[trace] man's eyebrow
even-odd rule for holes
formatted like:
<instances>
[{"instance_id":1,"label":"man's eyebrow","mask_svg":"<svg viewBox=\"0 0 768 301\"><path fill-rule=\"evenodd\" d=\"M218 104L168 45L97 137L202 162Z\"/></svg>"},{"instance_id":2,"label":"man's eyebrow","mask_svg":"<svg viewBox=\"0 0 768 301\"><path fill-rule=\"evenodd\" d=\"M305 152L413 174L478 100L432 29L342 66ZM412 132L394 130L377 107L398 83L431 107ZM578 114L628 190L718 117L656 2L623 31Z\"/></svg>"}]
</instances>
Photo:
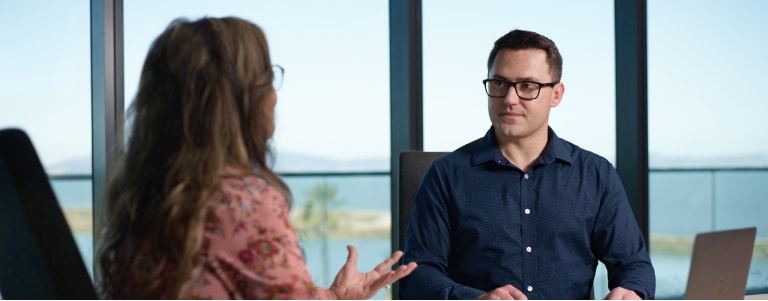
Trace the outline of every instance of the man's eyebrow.
<instances>
[{"instance_id":1,"label":"man's eyebrow","mask_svg":"<svg viewBox=\"0 0 768 301\"><path fill-rule=\"evenodd\" d=\"M517 82L526 81L535 82L539 82L538 80L532 77L526 77L518 78L514 80L512 80L508 78L498 74L494 74L489 78L495 79L499 79L511 82Z\"/></svg>"},{"instance_id":2,"label":"man's eyebrow","mask_svg":"<svg viewBox=\"0 0 768 301\"><path fill-rule=\"evenodd\" d=\"M539 82L538 80L532 77L524 77L517 80L520 81L526 81Z\"/></svg>"},{"instance_id":3,"label":"man's eyebrow","mask_svg":"<svg viewBox=\"0 0 768 301\"><path fill-rule=\"evenodd\" d=\"M505 77L498 74L494 74L489 78L495 79L499 79L503 80L510 81L509 79Z\"/></svg>"}]
</instances>

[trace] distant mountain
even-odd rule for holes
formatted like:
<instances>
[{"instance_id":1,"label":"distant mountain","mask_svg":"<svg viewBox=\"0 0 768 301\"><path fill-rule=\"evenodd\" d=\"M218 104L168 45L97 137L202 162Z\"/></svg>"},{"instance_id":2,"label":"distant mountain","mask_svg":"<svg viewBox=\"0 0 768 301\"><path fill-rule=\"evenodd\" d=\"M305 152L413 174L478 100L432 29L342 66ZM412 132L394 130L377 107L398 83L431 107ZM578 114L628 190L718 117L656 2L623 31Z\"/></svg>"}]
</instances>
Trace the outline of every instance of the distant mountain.
<instances>
[{"instance_id":1,"label":"distant mountain","mask_svg":"<svg viewBox=\"0 0 768 301\"><path fill-rule=\"evenodd\" d=\"M92 172L92 157L81 157L59 162L52 164L46 164L44 167L46 172L50 175L90 175Z\"/></svg>"},{"instance_id":2,"label":"distant mountain","mask_svg":"<svg viewBox=\"0 0 768 301\"><path fill-rule=\"evenodd\" d=\"M691 156L687 157L677 156L669 156L661 154L651 154L649 160L649 167L661 169L682 168L742 168L746 167L751 168L761 167L768 168L768 154L747 154L739 156L719 156L703 157Z\"/></svg>"},{"instance_id":3,"label":"distant mountain","mask_svg":"<svg viewBox=\"0 0 768 301\"><path fill-rule=\"evenodd\" d=\"M287 152L282 152L274 154L274 170L279 173L316 172L386 172L390 170L389 158L352 159L348 160L333 159L317 156ZM50 175L87 175L91 174L92 161L90 157L82 157L45 165L46 172Z\"/></svg>"},{"instance_id":4,"label":"distant mountain","mask_svg":"<svg viewBox=\"0 0 768 301\"><path fill-rule=\"evenodd\" d=\"M343 160L305 154L286 152L279 152L274 155L274 169L279 173L322 172L386 172L390 170L390 158L375 158ZM758 154L738 156L703 157L694 157L668 156L660 154L651 154L649 164L651 169L684 168L720 168L763 167L768 168L768 154ZM73 159L44 166L49 175L72 175L91 174L91 157Z\"/></svg>"},{"instance_id":5,"label":"distant mountain","mask_svg":"<svg viewBox=\"0 0 768 301\"><path fill-rule=\"evenodd\" d=\"M390 162L389 158L381 158L351 159L347 160L333 159L317 156L288 152L279 152L274 155L275 159L274 170L279 173L308 172L388 172L390 169Z\"/></svg>"}]
</instances>

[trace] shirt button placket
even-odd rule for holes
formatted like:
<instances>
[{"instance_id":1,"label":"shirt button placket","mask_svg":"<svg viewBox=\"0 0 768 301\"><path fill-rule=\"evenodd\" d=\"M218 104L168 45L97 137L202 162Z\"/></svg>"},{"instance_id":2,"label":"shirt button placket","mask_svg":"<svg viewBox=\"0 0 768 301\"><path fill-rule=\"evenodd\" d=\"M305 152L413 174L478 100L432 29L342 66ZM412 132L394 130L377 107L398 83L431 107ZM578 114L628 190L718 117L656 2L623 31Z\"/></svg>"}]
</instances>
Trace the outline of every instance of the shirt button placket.
<instances>
[{"instance_id":1,"label":"shirt button placket","mask_svg":"<svg viewBox=\"0 0 768 301\"><path fill-rule=\"evenodd\" d=\"M523 256L523 281L532 284L536 277L536 257L532 252L532 248L531 246L535 240L535 221L531 215L532 211L531 209L535 201L533 182L531 181L532 177L529 171L522 175L521 185L522 195L521 204L523 209L524 217L522 222L523 238L522 243L524 243L526 256ZM530 285L527 285L523 288L528 292L532 292L534 286Z\"/></svg>"},{"instance_id":2,"label":"shirt button placket","mask_svg":"<svg viewBox=\"0 0 768 301\"><path fill-rule=\"evenodd\" d=\"M531 211L529 208L525 208L524 211L524 212L526 215L530 215ZM528 173L525 173L523 177L525 179L523 180L528 180L530 177ZM525 187L528 187L529 185L524 183ZM525 200L521 200L524 201L521 203L526 203Z\"/></svg>"}]
</instances>

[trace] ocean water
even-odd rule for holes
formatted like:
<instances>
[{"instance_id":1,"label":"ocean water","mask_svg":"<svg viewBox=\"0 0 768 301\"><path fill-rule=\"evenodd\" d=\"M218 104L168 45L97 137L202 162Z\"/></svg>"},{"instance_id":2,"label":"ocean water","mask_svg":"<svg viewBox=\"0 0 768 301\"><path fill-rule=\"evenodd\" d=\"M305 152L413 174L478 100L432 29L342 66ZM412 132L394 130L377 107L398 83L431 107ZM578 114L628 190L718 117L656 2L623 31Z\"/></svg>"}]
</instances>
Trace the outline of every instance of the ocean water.
<instances>
[{"instance_id":1,"label":"ocean water","mask_svg":"<svg viewBox=\"0 0 768 301\"><path fill-rule=\"evenodd\" d=\"M757 237L768 238L768 184L768 170L743 170L739 171L693 171L651 172L649 179L650 234L665 235L692 236L700 232L757 226Z\"/></svg>"},{"instance_id":2,"label":"ocean water","mask_svg":"<svg viewBox=\"0 0 768 301\"><path fill-rule=\"evenodd\" d=\"M340 176L324 177L320 176L302 177L297 176L283 177L283 179L289 187L294 199L293 208L299 207L306 202L308 193L320 187L333 187L337 188L336 198L342 200L344 204L342 209L363 210L379 210L388 211L390 207L390 181L388 175L374 175L372 176ZM69 207L90 208L93 202L92 189L92 181L88 179L68 179L64 180L51 180L52 187L62 206Z\"/></svg>"},{"instance_id":3,"label":"ocean water","mask_svg":"<svg viewBox=\"0 0 768 301\"><path fill-rule=\"evenodd\" d=\"M336 192L335 198L343 203L338 209L357 210L372 210L389 211L391 200L390 179L388 175L374 175L372 176L355 176L301 177L295 176L287 177L283 177L283 179L289 187L293 195L294 201L291 208L300 208L307 200L308 194L314 190L330 187L335 188Z\"/></svg>"},{"instance_id":4,"label":"ocean water","mask_svg":"<svg viewBox=\"0 0 768 301\"><path fill-rule=\"evenodd\" d=\"M768 170L744 170L740 171L699 171L651 172L649 177L650 193L650 223L651 237L662 236L692 237L699 232L753 226L758 227L758 239L768 240ZM313 190L331 187L336 189L335 199L341 204L331 209L374 210L388 211L390 206L390 181L388 175L367 175L363 176L332 176L284 177L294 196L293 208L298 208L306 202L308 194ZM327 258L323 258L323 242L319 240L301 241L307 257L307 264L316 283L327 286L346 260L346 245L351 244L359 248L360 260L358 266L361 271L369 270L389 256L391 247L389 238L375 239L334 239L327 241ZM657 253L651 253L657 275L657 299L681 298L685 287L690 261L690 256ZM52 185L62 205L66 207L90 207L92 202L90 180L53 180ZM768 260L753 260L749 279L748 288L768 289ZM92 262L92 239L89 234L82 234L75 237L86 262ZM596 297L601 298L607 294L607 276L601 265L596 275L595 288ZM389 299L389 291L381 291L372 299Z\"/></svg>"}]
</instances>

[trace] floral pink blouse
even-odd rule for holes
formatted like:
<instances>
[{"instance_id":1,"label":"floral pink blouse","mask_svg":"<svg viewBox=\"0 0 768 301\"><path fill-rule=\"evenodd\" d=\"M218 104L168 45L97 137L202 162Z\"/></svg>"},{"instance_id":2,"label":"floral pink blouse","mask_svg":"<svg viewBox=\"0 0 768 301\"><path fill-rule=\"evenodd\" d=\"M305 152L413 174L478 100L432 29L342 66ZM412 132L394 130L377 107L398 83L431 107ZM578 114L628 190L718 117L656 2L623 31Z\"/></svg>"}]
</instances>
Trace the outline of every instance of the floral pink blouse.
<instances>
[{"instance_id":1,"label":"floral pink blouse","mask_svg":"<svg viewBox=\"0 0 768 301\"><path fill-rule=\"evenodd\" d=\"M203 299L327 299L328 295L326 290L313 284L311 275L306 266L295 232L288 219L288 205L283 195L259 177L221 177L222 198L211 200L208 205L211 213L205 226L204 243L201 252L204 259L203 273L193 281L187 292L187 297Z\"/></svg>"}]
</instances>

